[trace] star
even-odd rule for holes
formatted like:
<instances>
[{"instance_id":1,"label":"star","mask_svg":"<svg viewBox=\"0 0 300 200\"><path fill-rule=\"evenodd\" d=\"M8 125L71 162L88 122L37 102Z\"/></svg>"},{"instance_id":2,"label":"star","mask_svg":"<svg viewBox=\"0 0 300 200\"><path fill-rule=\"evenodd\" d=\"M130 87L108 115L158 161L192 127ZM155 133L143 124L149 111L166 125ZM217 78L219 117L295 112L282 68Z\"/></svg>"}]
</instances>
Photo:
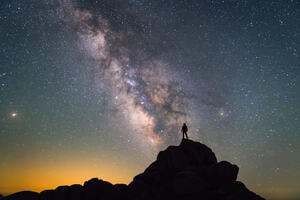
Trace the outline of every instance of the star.
<instances>
[{"instance_id":1,"label":"star","mask_svg":"<svg viewBox=\"0 0 300 200\"><path fill-rule=\"evenodd\" d=\"M220 116L224 116L225 114L222 110L219 114Z\"/></svg>"},{"instance_id":2,"label":"star","mask_svg":"<svg viewBox=\"0 0 300 200\"><path fill-rule=\"evenodd\" d=\"M11 118L16 118L17 117L17 113L16 112L12 112L11 114Z\"/></svg>"}]
</instances>

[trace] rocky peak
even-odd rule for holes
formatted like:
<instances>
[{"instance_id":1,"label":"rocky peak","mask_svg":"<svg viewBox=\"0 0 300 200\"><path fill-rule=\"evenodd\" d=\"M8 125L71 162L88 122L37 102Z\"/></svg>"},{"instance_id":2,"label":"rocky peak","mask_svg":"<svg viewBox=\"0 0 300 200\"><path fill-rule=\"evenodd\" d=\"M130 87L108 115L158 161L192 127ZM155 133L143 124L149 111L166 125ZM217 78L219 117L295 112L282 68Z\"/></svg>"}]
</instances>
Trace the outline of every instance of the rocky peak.
<instances>
[{"instance_id":1,"label":"rocky peak","mask_svg":"<svg viewBox=\"0 0 300 200\"><path fill-rule=\"evenodd\" d=\"M137 175L129 185L130 189L135 193L137 197L136 199L185 199L233 199L231 200L246 199L256 200L264 199L249 191L242 183L236 181L239 169L237 166L225 161L217 162L216 156L210 148L201 143L190 140L183 139L179 146L170 146L165 150L159 153L156 160L141 174Z\"/></svg>"}]
</instances>

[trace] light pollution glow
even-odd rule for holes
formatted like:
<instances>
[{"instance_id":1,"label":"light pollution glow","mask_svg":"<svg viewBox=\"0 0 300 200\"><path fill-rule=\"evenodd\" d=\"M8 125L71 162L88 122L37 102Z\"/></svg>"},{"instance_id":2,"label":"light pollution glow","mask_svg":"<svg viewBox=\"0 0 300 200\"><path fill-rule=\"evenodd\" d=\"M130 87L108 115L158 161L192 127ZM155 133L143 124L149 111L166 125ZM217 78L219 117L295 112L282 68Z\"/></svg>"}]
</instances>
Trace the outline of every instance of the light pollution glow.
<instances>
[{"instance_id":1,"label":"light pollution glow","mask_svg":"<svg viewBox=\"0 0 300 200\"><path fill-rule=\"evenodd\" d=\"M84 154L80 159L78 154L72 156L69 154L65 155L53 155L53 158L38 158L33 155L22 159L10 161L12 167L6 168L2 168L1 175L0 189L3 195L10 194L18 191L29 190L39 192L48 189L54 189L61 185L83 184L86 181L94 177L98 177L114 184L119 183L123 183L128 184L132 179L134 175L141 172L143 170L138 165L130 164L126 159L118 158L111 156L111 159L106 159L102 162L98 162L98 165L90 161L95 159ZM126 166L125 168L120 169L120 166Z\"/></svg>"}]
</instances>

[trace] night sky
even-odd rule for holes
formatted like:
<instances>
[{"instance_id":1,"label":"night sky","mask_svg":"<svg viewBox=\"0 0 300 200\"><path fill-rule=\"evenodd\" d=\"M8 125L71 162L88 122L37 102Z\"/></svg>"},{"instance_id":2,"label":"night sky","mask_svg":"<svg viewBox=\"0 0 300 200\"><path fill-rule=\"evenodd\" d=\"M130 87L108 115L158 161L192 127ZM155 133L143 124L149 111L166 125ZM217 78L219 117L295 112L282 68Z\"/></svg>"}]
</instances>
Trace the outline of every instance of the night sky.
<instances>
[{"instance_id":1,"label":"night sky","mask_svg":"<svg viewBox=\"0 0 300 200\"><path fill-rule=\"evenodd\" d=\"M239 179L251 190L267 198L300 198L300 57L300 0L275 0L271 1L245 0L93 0L45 0L41 1L27 0L1 0L0 7L0 194L8 194L23 190L41 191L55 188L60 185L81 184L94 176L115 183L129 183L135 175L142 172L155 159L158 152L170 145L178 145L181 140L181 126L185 121L189 128L189 137L193 140L200 141L212 148L219 160L227 160L240 166Z\"/></svg>"}]
</instances>

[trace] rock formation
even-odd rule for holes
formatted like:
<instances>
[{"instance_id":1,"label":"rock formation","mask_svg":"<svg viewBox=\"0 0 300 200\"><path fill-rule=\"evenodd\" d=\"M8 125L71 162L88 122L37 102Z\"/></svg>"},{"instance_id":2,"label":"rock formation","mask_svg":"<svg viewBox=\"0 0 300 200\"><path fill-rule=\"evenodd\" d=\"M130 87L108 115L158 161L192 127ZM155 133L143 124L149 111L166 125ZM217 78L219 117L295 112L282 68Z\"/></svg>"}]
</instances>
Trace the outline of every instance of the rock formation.
<instances>
[{"instance_id":1,"label":"rock formation","mask_svg":"<svg viewBox=\"0 0 300 200\"><path fill-rule=\"evenodd\" d=\"M142 174L136 176L128 186L135 195L135 199L178 199L195 200L193 199L220 200L236 200L251 200L256 200L264 199L251 192L240 182L236 181L239 169L237 166L225 161L218 162L215 155L212 150L203 144L189 140L184 139L179 146L171 146L158 154L157 160L150 165Z\"/></svg>"},{"instance_id":2,"label":"rock formation","mask_svg":"<svg viewBox=\"0 0 300 200\"><path fill-rule=\"evenodd\" d=\"M194 200L198 199L211 200L262 200L265 199L248 190L243 183L236 181L239 169L237 166L225 161L218 162L215 155L212 150L203 144L189 140L183 139L179 146L171 146L159 153L156 160L142 173L136 176L129 185L121 184L114 185L108 182L94 178L84 183L84 185L61 186L53 190L47 190L40 193L28 192L20 192L3 198L9 200L157 200L174 199Z\"/></svg>"}]
</instances>

